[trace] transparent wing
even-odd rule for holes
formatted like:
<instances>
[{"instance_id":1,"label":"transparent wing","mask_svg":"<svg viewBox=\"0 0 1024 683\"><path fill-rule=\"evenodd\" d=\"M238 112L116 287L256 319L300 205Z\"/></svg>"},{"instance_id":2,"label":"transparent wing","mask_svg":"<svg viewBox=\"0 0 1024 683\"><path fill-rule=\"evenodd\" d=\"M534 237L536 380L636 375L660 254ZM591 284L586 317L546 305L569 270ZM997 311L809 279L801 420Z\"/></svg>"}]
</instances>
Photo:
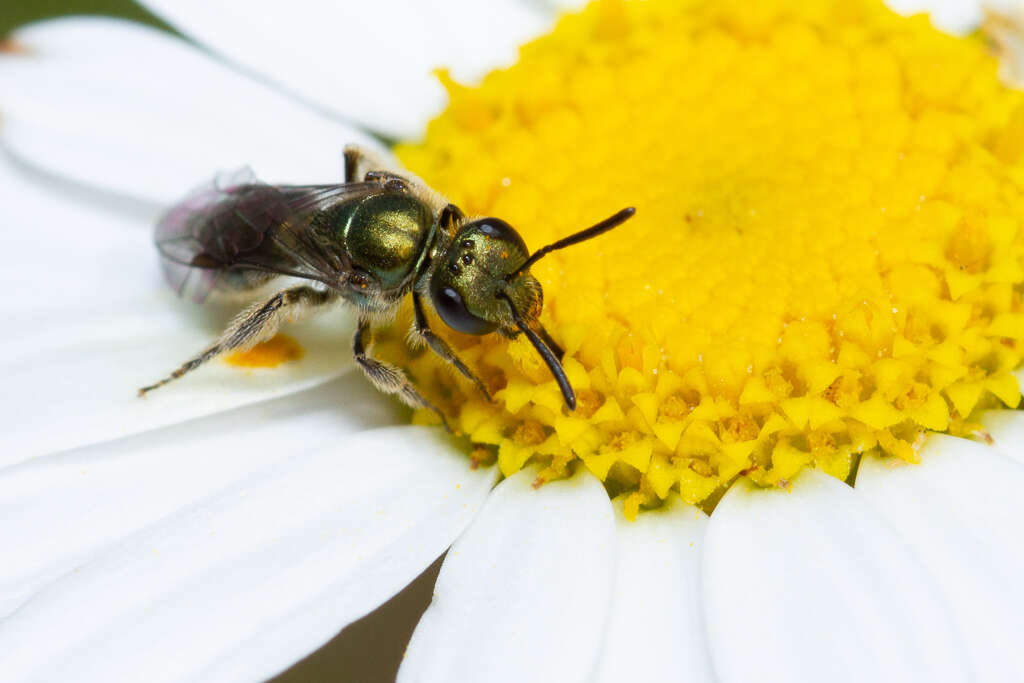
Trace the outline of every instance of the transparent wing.
<instances>
[{"instance_id":1,"label":"transparent wing","mask_svg":"<svg viewBox=\"0 0 1024 683\"><path fill-rule=\"evenodd\" d=\"M274 275L288 275L332 284L351 267L343 253L318 239L311 225L313 215L339 203L381 191L378 183L361 183L295 186L275 186L259 182L248 168L217 178L195 190L165 213L156 225L155 241L162 258L165 275L170 285L182 296L201 302L215 288L238 271L252 271Z\"/></svg>"}]
</instances>

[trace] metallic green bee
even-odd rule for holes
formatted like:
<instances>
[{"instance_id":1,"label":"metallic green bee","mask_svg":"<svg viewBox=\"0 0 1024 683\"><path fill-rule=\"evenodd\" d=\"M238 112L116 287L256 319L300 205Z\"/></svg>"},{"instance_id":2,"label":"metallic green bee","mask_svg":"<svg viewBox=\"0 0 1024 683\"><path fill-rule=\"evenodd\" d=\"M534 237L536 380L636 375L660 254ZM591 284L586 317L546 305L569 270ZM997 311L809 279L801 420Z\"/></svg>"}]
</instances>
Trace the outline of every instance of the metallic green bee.
<instances>
[{"instance_id":1,"label":"metallic green bee","mask_svg":"<svg viewBox=\"0 0 1024 683\"><path fill-rule=\"evenodd\" d=\"M203 188L169 210L156 226L156 242L168 280L179 293L201 302L213 291L246 292L284 275L313 282L285 289L243 311L218 340L159 382L140 389L140 395L162 386L222 354L247 349L274 335L284 319L293 320L340 299L353 303L360 313L352 349L358 365L379 391L396 394L410 406L431 408L447 423L443 414L414 387L402 370L367 354L373 323L391 319L404 297L412 293L415 317L412 333L491 398L485 385L429 327L423 302L428 296L443 323L460 332L477 335L497 332L511 339L524 333L553 373L569 409L575 409L576 398L559 360L562 352L539 322L543 301L541 285L528 271L531 265L550 252L587 240L618 226L635 213L628 207L594 226L546 246L531 255L520 235L507 222L491 217L471 218L418 180L381 169L356 147L345 150L345 184L296 186L259 184L249 172L226 183Z\"/></svg>"}]
</instances>

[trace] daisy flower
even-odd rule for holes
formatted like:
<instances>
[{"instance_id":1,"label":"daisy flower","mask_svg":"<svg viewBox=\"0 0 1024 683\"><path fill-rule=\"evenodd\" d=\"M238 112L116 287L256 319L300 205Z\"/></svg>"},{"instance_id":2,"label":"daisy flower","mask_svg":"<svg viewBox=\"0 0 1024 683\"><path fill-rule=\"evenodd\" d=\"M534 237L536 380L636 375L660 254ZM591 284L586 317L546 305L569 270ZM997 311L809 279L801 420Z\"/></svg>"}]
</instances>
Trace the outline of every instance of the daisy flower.
<instances>
[{"instance_id":1,"label":"daisy flower","mask_svg":"<svg viewBox=\"0 0 1024 683\"><path fill-rule=\"evenodd\" d=\"M1024 678L1016 636L1024 630L1022 418L1017 370L1024 356L1024 95L1002 84L989 42L966 30L982 21L976 5L937 2L930 20L909 2L814 0L600 2L565 13L539 2L253 5L151 1L146 4L194 42L116 20L76 18L45 22L17 31L0 61L2 214L9 253L5 266L4 423L0 461L0 648L6 680L261 680L280 672L398 592L448 549L431 603L415 629L397 678L403 681L862 681L1009 681ZM407 312L377 343L375 354L400 363L451 419L462 440L447 437L428 413L408 417L351 370L352 315L342 310L286 329L288 337L209 367L140 401L134 391L206 345L237 309L180 302L162 282L150 228L162 209L215 172L249 165L269 183L329 182L341 176L341 146L355 142L387 155L378 139L397 140L396 159L470 212L504 217L535 248L632 203L637 217L602 239L553 254L532 268L545 290L545 325L559 342L580 405L566 412L556 383L525 341L445 334L493 391L493 404L433 357L406 345Z\"/></svg>"}]
</instances>

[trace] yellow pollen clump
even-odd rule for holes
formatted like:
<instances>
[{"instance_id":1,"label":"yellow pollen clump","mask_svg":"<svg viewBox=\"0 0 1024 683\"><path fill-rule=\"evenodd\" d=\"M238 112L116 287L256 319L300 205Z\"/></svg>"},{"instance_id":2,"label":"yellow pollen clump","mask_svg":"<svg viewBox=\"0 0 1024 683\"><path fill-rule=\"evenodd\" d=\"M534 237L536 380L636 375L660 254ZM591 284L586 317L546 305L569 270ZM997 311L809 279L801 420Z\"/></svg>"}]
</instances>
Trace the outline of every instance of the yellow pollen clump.
<instances>
[{"instance_id":1,"label":"yellow pollen clump","mask_svg":"<svg viewBox=\"0 0 1024 683\"><path fill-rule=\"evenodd\" d=\"M603 1L562 19L552 33L522 48L519 63L468 88L446 80L452 102L419 143L399 147L401 161L470 213L503 217L536 249L632 204L637 216L605 236L545 257L531 269L545 289L544 325L565 350L564 367L580 398L580 409L569 413L549 372L525 339L460 336L434 324L496 393L493 405L428 353L406 359L412 373L473 442L495 446L498 464L506 476L532 462L544 468L543 479L583 466L605 481L610 495L624 495L630 515L673 494L709 507L737 477L784 488L806 466L848 480L860 454L873 449L915 462L924 431L977 428L967 418L983 405L1017 405L1021 394L1012 372L1022 361L1024 256L1024 96L999 84L996 61L981 38L955 38L932 29L926 17L900 18L875 0Z\"/></svg>"},{"instance_id":2,"label":"yellow pollen clump","mask_svg":"<svg viewBox=\"0 0 1024 683\"><path fill-rule=\"evenodd\" d=\"M225 362L234 366L252 368L269 368L276 367L286 362L300 360L305 352L296 340L287 335L279 333L270 339L257 344L248 350L231 354L225 358Z\"/></svg>"}]
</instances>

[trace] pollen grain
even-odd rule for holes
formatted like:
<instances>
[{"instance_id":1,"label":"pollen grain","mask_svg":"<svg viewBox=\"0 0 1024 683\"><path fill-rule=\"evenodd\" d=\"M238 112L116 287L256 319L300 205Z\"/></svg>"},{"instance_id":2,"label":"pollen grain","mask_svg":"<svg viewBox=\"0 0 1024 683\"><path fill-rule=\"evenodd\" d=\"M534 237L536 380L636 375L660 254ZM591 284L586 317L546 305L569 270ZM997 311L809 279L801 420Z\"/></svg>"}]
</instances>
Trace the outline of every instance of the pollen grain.
<instances>
[{"instance_id":1,"label":"pollen grain","mask_svg":"<svg viewBox=\"0 0 1024 683\"><path fill-rule=\"evenodd\" d=\"M270 368L277 367L285 362L301 360L305 352L295 339L285 334L279 333L270 339L257 344L248 350L232 353L225 358L225 362L234 366L248 368Z\"/></svg>"}]
</instances>

